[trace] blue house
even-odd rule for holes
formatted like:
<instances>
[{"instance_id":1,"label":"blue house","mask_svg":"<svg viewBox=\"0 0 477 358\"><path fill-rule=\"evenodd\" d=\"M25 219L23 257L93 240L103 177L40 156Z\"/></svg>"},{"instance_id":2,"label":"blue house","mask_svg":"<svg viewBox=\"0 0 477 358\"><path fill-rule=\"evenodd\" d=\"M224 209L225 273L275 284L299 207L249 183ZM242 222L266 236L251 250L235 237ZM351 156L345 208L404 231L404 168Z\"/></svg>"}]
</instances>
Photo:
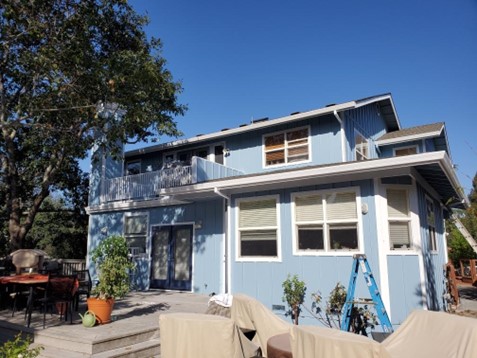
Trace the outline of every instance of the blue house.
<instances>
[{"instance_id":1,"label":"blue house","mask_svg":"<svg viewBox=\"0 0 477 358\"><path fill-rule=\"evenodd\" d=\"M272 120L266 118L212 133L126 152L120 162L98 152L92 168L88 212L90 216L88 245L90 250L107 235L120 234L126 237L137 268L133 278L138 289L158 288L208 294L225 292L249 294L274 309L284 305L282 283L289 274L298 274L308 287L305 305L311 306L310 293L319 289L325 297L338 282L348 284L354 253L366 254L392 322L398 326L414 308L445 310L445 283L444 266L447 260L444 220L451 207L466 205L466 199L454 171L444 122L402 129L391 94L384 94L304 112L298 112ZM362 282L356 293L370 297Z\"/></svg>"}]
</instances>

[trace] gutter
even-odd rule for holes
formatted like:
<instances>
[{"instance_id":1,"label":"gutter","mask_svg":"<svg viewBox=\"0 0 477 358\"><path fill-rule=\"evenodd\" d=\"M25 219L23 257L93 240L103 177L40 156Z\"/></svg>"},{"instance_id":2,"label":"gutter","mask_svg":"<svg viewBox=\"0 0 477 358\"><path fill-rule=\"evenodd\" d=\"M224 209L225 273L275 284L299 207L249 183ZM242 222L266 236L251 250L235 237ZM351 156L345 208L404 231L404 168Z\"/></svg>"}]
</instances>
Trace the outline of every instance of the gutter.
<instances>
[{"instance_id":1,"label":"gutter","mask_svg":"<svg viewBox=\"0 0 477 358\"><path fill-rule=\"evenodd\" d=\"M229 293L230 291L229 283L231 282L230 273L231 272L230 267L230 254L231 256L230 248L231 246L229 241L231 236L230 233L229 228L230 204L230 196L223 193L216 187L214 187L214 193L223 198L224 198L224 209L227 208L227 213L223 216L224 234L224 250L223 254L224 260L224 293Z\"/></svg>"}]
</instances>

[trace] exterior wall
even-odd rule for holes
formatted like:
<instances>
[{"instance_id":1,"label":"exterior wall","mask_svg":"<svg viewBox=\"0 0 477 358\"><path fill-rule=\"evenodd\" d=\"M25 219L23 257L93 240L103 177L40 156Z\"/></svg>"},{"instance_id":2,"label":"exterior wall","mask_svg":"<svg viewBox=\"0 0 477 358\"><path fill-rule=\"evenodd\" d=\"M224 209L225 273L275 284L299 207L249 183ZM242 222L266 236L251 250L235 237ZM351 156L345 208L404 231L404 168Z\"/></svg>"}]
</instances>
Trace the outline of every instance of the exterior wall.
<instances>
[{"instance_id":1,"label":"exterior wall","mask_svg":"<svg viewBox=\"0 0 477 358\"><path fill-rule=\"evenodd\" d=\"M386 133L386 125L384 120L381 116L380 112L376 104L369 104L369 105L348 111L346 111L344 115L345 125L345 133L347 140L346 149L347 147L347 161L351 161L356 160L354 155L355 139L355 130L359 131L363 136L369 139L369 151L370 159L379 157L378 155L374 141L381 136Z\"/></svg>"},{"instance_id":2,"label":"exterior wall","mask_svg":"<svg viewBox=\"0 0 477 358\"><path fill-rule=\"evenodd\" d=\"M88 247L88 252L96 246L99 241L109 235L116 234L122 235L124 231L123 226L123 220L124 214L141 213L148 213L149 217L147 245L147 252L144 257L136 259L137 268L136 283L139 289L148 289L150 276L151 239L151 227L155 225L169 225L185 223L201 223L200 228L196 226L194 230L193 243L193 249L192 292L208 294L222 292L224 279L223 274L223 261L224 229L223 222L224 206L223 199L219 199L193 203L188 205L154 208L137 211L132 210L112 213L96 214L90 216L90 223ZM96 277L95 269L90 265L91 274Z\"/></svg>"},{"instance_id":3,"label":"exterior wall","mask_svg":"<svg viewBox=\"0 0 477 358\"><path fill-rule=\"evenodd\" d=\"M264 129L238 135L225 139L226 147L230 150L230 154L227 158L226 165L235 169L240 170L247 174L273 171L278 170L289 169L295 167L334 163L341 162L341 154L340 125L334 116L327 115L279 126L275 126ZM309 162L295 164L274 166L265 168L263 164L264 160L263 145L263 136L282 131L301 127L310 126L311 148L311 161Z\"/></svg>"},{"instance_id":4,"label":"exterior wall","mask_svg":"<svg viewBox=\"0 0 477 358\"><path fill-rule=\"evenodd\" d=\"M397 143L399 144L381 146L380 149L380 153L379 157L382 158L393 157L394 155L394 149L416 146L417 146L418 153L423 153L430 150L426 150L423 145L423 141L419 140L415 140L417 141L411 141L403 143Z\"/></svg>"},{"instance_id":5,"label":"exterior wall","mask_svg":"<svg viewBox=\"0 0 477 358\"><path fill-rule=\"evenodd\" d=\"M283 293L282 282L286 279L288 274L297 274L301 280L305 281L307 288L305 306L311 309L312 305L311 294L319 290L325 298L338 282L348 287L351 271L354 251L342 252L331 252L310 256L294 255L292 245L293 230L292 226L291 197L292 192L322 190L352 187L358 187L361 205L365 204L368 208L367 214L361 214L362 221L360 232L364 246L360 252L365 252L378 284L380 275L378 264L377 235L375 218L376 214L373 185L371 180L353 182L346 182L334 184L300 188L293 190L284 190L250 193L233 197L230 219L230 231L232 237L236 237L237 227L236 223L237 199L267 195L279 195L280 201L280 224L281 260L277 262L258 261L244 262L236 260L236 241L231 239L231 293L243 293L256 297L271 309L273 305L286 306L282 301ZM369 293L361 273L356 290L356 297L369 297ZM318 324L317 320L307 311L303 310L300 320L303 324ZM277 314L283 315L285 311L276 311Z\"/></svg>"}]
</instances>

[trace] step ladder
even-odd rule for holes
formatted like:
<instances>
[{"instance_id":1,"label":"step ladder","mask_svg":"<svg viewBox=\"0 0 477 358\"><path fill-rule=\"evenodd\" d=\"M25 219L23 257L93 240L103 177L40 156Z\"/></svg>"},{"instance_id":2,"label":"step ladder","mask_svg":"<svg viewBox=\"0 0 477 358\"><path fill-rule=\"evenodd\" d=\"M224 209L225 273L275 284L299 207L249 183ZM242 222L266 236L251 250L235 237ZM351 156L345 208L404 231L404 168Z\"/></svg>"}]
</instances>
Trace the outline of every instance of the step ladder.
<instances>
[{"instance_id":1,"label":"step ladder","mask_svg":"<svg viewBox=\"0 0 477 358\"><path fill-rule=\"evenodd\" d=\"M345 303L342 310L341 331L349 331L351 323L352 313L354 304L358 302L354 300L354 295L358 273L360 266L371 296L372 303L375 307L375 308L379 322L384 332L389 333L393 332L393 328L385 308L378 288L368 262L366 256L362 254L357 254L353 256L352 269Z\"/></svg>"}]
</instances>

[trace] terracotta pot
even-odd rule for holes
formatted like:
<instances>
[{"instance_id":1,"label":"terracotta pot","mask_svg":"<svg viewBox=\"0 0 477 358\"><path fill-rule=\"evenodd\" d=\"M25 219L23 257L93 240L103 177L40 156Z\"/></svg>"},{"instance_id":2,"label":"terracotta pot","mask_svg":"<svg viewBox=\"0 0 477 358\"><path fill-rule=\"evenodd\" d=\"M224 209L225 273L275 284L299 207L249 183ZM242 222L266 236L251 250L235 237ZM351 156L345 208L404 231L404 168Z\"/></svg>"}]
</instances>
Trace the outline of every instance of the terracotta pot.
<instances>
[{"instance_id":1,"label":"terracotta pot","mask_svg":"<svg viewBox=\"0 0 477 358\"><path fill-rule=\"evenodd\" d=\"M104 300L96 298L88 298L87 301L88 311L93 311L96 317L98 324L106 324L111 322L111 313L113 309L114 299L110 299Z\"/></svg>"}]
</instances>

